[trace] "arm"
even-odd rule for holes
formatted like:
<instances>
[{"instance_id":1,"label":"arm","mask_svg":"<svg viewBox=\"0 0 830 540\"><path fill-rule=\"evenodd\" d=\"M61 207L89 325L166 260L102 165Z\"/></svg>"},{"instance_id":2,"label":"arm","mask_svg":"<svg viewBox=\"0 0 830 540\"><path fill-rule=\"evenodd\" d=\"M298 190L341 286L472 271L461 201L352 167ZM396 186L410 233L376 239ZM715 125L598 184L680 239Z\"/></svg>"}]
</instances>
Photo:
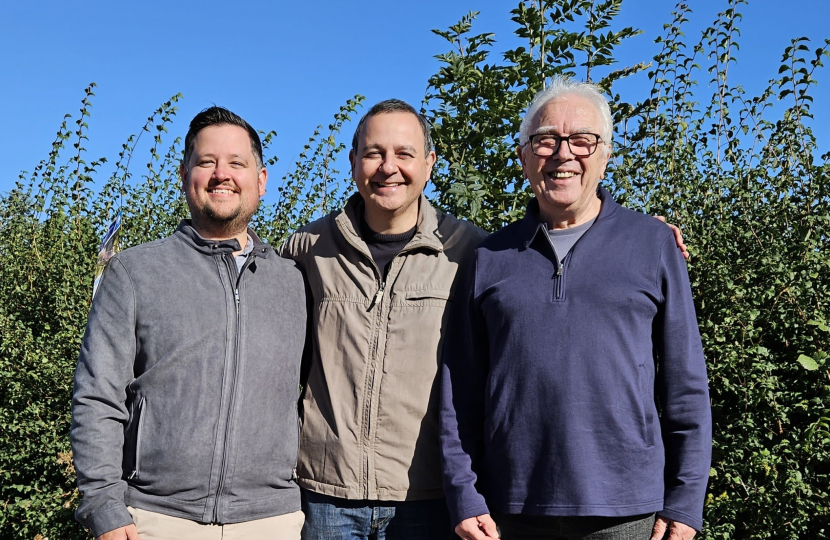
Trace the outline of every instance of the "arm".
<instances>
[{"instance_id":1,"label":"arm","mask_svg":"<svg viewBox=\"0 0 830 540\"><path fill-rule=\"evenodd\" d=\"M662 435L666 453L664 507L658 514L669 521L681 523L698 530L702 527L702 513L711 460L711 416L706 368L688 276L684 259L671 240L667 239L663 246L658 278L664 299L655 326L655 336L659 363L656 382L656 393L660 404Z\"/></svg>"},{"instance_id":2,"label":"arm","mask_svg":"<svg viewBox=\"0 0 830 540\"><path fill-rule=\"evenodd\" d=\"M488 343L484 321L475 304L475 263L469 265L457 288L450 318L445 333L442 372L442 387L439 431L445 492L452 523L461 525L464 520L489 513L484 497L477 492L475 485L477 480L476 467L483 449L484 409L486 379L489 365Z\"/></svg>"},{"instance_id":3,"label":"arm","mask_svg":"<svg viewBox=\"0 0 830 540\"><path fill-rule=\"evenodd\" d=\"M96 536L131 525L133 521L124 502L127 485L122 478L122 458L124 442L124 429L129 417L126 405L126 388L133 379L133 368L136 349L134 292L130 278L117 256L108 265L93 303L81 348L79 361L75 372L70 435L79 488L83 496L75 517Z\"/></svg>"},{"instance_id":4,"label":"arm","mask_svg":"<svg viewBox=\"0 0 830 540\"><path fill-rule=\"evenodd\" d=\"M298 263L301 270L304 270L305 266L303 258L303 250L301 249L302 237L300 232L293 233L281 244L275 250L279 256L293 260Z\"/></svg>"}]
</instances>

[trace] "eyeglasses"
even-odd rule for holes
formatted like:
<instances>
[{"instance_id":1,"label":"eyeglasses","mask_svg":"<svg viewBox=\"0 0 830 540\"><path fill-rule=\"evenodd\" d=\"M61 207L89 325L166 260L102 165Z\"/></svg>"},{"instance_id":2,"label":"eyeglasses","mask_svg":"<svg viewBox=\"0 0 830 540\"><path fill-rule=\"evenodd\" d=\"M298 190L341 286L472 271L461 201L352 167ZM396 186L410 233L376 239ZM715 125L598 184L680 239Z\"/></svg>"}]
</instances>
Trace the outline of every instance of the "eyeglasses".
<instances>
[{"instance_id":1,"label":"eyeglasses","mask_svg":"<svg viewBox=\"0 0 830 540\"><path fill-rule=\"evenodd\" d=\"M602 139L598 134L584 133L577 133L564 137L547 133L541 133L530 136L530 141L531 149L534 154L541 157L548 157L556 154L559 150L562 141L566 141L572 154L581 157L593 155Z\"/></svg>"}]
</instances>

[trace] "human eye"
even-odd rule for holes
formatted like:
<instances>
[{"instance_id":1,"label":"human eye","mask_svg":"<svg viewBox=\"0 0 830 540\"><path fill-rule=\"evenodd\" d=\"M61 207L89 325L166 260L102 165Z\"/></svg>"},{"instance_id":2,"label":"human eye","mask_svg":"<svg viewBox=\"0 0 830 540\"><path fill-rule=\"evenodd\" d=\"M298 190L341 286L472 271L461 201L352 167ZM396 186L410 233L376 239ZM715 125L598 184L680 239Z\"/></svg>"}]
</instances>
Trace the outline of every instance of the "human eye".
<instances>
[{"instance_id":1,"label":"human eye","mask_svg":"<svg viewBox=\"0 0 830 540\"><path fill-rule=\"evenodd\" d=\"M211 158L199 158L197 162L197 166L204 167L211 166L214 162L215 161Z\"/></svg>"},{"instance_id":2,"label":"human eye","mask_svg":"<svg viewBox=\"0 0 830 540\"><path fill-rule=\"evenodd\" d=\"M538 134L534 136L533 142L538 146L556 146L558 143L558 137L554 135L550 134Z\"/></svg>"},{"instance_id":3,"label":"human eye","mask_svg":"<svg viewBox=\"0 0 830 540\"><path fill-rule=\"evenodd\" d=\"M583 147L590 147L596 143L596 136L589 134L574 134L569 137L569 143L574 146Z\"/></svg>"}]
</instances>

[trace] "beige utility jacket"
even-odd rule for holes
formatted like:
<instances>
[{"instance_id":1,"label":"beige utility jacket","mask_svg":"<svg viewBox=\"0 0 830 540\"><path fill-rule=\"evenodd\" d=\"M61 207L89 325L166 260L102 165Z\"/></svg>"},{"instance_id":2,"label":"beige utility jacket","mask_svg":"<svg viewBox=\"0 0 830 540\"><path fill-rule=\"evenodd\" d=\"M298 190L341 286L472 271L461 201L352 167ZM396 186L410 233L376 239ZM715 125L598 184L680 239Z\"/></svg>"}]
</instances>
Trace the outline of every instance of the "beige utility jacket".
<instances>
[{"instance_id":1,"label":"beige utility jacket","mask_svg":"<svg viewBox=\"0 0 830 540\"><path fill-rule=\"evenodd\" d=\"M457 272L486 234L475 226L434 209L422 194L416 234L391 264L385 284L365 242L358 235L362 199L356 193L344 207L300 229L281 247L281 255L294 259L306 273L313 298L313 355L304 395L297 474L301 487L339 498L401 501L442 497L442 483L438 439L438 409L440 385L436 379L441 358L442 339Z\"/></svg>"}]
</instances>

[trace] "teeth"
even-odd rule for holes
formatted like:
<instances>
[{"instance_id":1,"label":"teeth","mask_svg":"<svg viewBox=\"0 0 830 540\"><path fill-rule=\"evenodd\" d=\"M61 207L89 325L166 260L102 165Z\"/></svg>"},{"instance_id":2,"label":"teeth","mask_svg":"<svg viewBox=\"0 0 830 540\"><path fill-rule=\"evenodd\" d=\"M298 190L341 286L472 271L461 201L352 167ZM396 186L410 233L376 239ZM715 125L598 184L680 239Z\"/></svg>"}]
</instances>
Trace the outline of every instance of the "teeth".
<instances>
[{"instance_id":1,"label":"teeth","mask_svg":"<svg viewBox=\"0 0 830 540\"><path fill-rule=\"evenodd\" d=\"M229 194L234 192L232 190L224 189L211 189L213 190L208 190L213 193L224 194Z\"/></svg>"},{"instance_id":2,"label":"teeth","mask_svg":"<svg viewBox=\"0 0 830 540\"><path fill-rule=\"evenodd\" d=\"M556 178L568 178L576 175L577 173L566 171L562 172L556 171L550 174Z\"/></svg>"}]
</instances>

